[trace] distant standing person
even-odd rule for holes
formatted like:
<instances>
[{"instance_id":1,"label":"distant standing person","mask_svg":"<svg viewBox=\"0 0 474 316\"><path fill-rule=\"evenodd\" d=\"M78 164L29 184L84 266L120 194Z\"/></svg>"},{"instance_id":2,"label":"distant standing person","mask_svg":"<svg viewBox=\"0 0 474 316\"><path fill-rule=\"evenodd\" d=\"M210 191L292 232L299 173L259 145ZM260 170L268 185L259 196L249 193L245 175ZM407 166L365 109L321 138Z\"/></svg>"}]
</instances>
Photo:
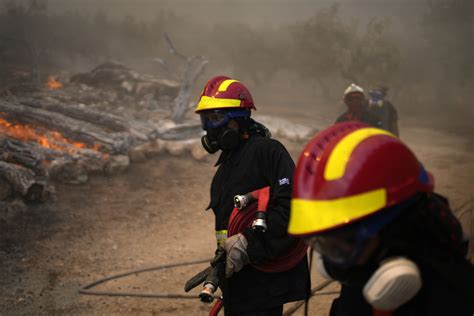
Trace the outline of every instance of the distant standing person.
<instances>
[{"instance_id":1,"label":"distant standing person","mask_svg":"<svg viewBox=\"0 0 474 316\"><path fill-rule=\"evenodd\" d=\"M348 110L337 118L336 123L350 121L357 121L365 123L370 125L374 127L381 127L381 122L379 118L368 109L368 102L365 96L364 90L359 86L353 83L344 91L344 102L348 108Z\"/></svg>"},{"instance_id":2,"label":"distant standing person","mask_svg":"<svg viewBox=\"0 0 474 316\"><path fill-rule=\"evenodd\" d=\"M388 91L388 87L380 85L369 91L369 107L370 111L380 118L381 124L381 128L386 130L390 132L395 135L399 136L398 121L398 115L397 111L394 106L391 102L385 99Z\"/></svg>"}]
</instances>

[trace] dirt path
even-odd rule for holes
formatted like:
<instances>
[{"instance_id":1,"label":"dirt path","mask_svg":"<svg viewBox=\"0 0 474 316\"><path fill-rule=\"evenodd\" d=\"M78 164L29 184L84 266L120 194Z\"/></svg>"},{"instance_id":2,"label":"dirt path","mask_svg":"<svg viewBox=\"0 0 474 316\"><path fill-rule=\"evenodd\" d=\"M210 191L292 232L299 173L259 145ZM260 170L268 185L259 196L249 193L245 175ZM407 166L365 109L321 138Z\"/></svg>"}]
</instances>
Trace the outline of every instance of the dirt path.
<instances>
[{"instance_id":1,"label":"dirt path","mask_svg":"<svg viewBox=\"0 0 474 316\"><path fill-rule=\"evenodd\" d=\"M57 190L58 200L50 204L33 206L27 210L1 215L0 220L0 315L206 315L210 307L195 300L168 300L82 296L77 294L78 288L86 283L110 274L138 268L211 257L214 249L213 214L204 210L207 205L210 181L214 170L213 159L199 163L190 159L165 156L140 164L135 164L124 174L108 178L101 176L92 177L88 184L76 186L58 185ZM402 127L402 136L414 149L427 168L435 174L437 181L437 191L450 197L453 205L459 205L469 197L473 198L474 162L473 139L431 130ZM100 289L128 291L155 292L159 291L181 293L185 279L204 265L161 272L152 272L112 282ZM333 296L324 296L311 301L311 314L326 315ZM304 145L286 143L295 159ZM315 283L320 283L322 279L315 277ZM337 284L330 287L337 290Z\"/></svg>"}]
</instances>

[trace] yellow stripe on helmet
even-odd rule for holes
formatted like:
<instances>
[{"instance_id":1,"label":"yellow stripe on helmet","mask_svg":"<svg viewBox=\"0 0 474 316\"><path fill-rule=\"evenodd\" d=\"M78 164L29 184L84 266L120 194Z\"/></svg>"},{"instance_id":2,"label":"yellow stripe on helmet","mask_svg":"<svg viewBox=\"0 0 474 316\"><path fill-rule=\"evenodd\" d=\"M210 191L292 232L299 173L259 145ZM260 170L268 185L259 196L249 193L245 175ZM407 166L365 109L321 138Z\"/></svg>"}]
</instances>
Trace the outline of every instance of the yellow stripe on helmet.
<instances>
[{"instance_id":1,"label":"yellow stripe on helmet","mask_svg":"<svg viewBox=\"0 0 474 316\"><path fill-rule=\"evenodd\" d=\"M344 176L347 165L352 154L356 147L363 141L375 135L385 135L393 137L397 137L396 136L387 131L375 128L362 128L347 135L336 145L330 155L324 171L324 178L328 181L339 179Z\"/></svg>"},{"instance_id":2,"label":"yellow stripe on helmet","mask_svg":"<svg viewBox=\"0 0 474 316\"><path fill-rule=\"evenodd\" d=\"M196 112L204 110L218 109L225 108L236 108L240 107L241 101L242 100L234 99L215 98L206 96L202 96L195 111Z\"/></svg>"},{"instance_id":3,"label":"yellow stripe on helmet","mask_svg":"<svg viewBox=\"0 0 474 316\"><path fill-rule=\"evenodd\" d=\"M318 200L292 199L291 204L291 211L288 229L288 233L295 235L301 235L314 233L335 227L365 216L385 207L387 202L387 194L385 189L381 188L360 194L342 198L330 200Z\"/></svg>"},{"instance_id":4,"label":"yellow stripe on helmet","mask_svg":"<svg viewBox=\"0 0 474 316\"><path fill-rule=\"evenodd\" d=\"M230 84L235 83L233 82L238 82L238 80L228 79L229 80L224 80L219 86L218 90L219 92L223 92L226 91Z\"/></svg>"}]
</instances>

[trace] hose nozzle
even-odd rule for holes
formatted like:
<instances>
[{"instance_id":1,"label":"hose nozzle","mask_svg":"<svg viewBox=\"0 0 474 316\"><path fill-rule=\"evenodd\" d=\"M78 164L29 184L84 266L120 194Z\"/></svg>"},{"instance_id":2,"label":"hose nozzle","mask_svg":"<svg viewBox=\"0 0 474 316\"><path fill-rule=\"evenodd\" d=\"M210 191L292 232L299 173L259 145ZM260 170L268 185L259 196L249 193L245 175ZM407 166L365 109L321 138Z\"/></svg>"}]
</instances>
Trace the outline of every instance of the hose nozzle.
<instances>
[{"instance_id":1,"label":"hose nozzle","mask_svg":"<svg viewBox=\"0 0 474 316\"><path fill-rule=\"evenodd\" d=\"M240 210L241 210L244 208L253 201L255 200L255 199L251 193L248 193L244 195L238 195L234 196L234 207Z\"/></svg>"},{"instance_id":2,"label":"hose nozzle","mask_svg":"<svg viewBox=\"0 0 474 316\"><path fill-rule=\"evenodd\" d=\"M213 302L214 298L214 294L217 289L217 286L211 282L206 282L202 290L199 295L199 297L202 302L209 303Z\"/></svg>"},{"instance_id":3,"label":"hose nozzle","mask_svg":"<svg viewBox=\"0 0 474 316\"><path fill-rule=\"evenodd\" d=\"M266 216L265 212L261 211L257 211L256 216L252 224L252 228L257 231L264 232L267 230L266 217Z\"/></svg>"}]
</instances>

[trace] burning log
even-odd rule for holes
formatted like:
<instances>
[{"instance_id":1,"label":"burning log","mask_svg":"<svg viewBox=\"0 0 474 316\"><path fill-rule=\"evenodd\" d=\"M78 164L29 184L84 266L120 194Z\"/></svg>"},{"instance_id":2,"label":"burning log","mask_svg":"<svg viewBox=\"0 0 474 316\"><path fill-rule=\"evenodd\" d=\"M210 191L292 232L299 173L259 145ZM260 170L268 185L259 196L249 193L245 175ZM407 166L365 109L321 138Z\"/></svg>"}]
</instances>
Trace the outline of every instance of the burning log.
<instances>
[{"instance_id":1,"label":"burning log","mask_svg":"<svg viewBox=\"0 0 474 316\"><path fill-rule=\"evenodd\" d=\"M87 179L87 173L90 172L102 171L104 166L109 156L88 148L75 148L71 151L70 148L65 148L63 143L60 148L53 149L44 147L39 143L25 139L21 140L0 134L0 160L5 162L22 166L33 171L36 176L41 176L47 178L52 178L67 183L84 183ZM0 128L0 132L9 132Z\"/></svg>"},{"instance_id":2,"label":"burning log","mask_svg":"<svg viewBox=\"0 0 474 316\"><path fill-rule=\"evenodd\" d=\"M88 166L87 170L93 171L97 171L97 161L101 162L101 169L108 156L108 155L89 149L79 149L73 153L46 148L37 143L29 141L24 142L4 135L0 135L0 147L1 151L0 155L0 159L7 162L19 164L33 170L38 175L47 175L47 171L44 171L50 162L58 160L67 161L87 161Z\"/></svg>"},{"instance_id":3,"label":"burning log","mask_svg":"<svg viewBox=\"0 0 474 316\"><path fill-rule=\"evenodd\" d=\"M40 200L45 197L46 189L46 181L37 180L33 171L30 170L19 165L8 163L0 160L0 176L3 180L4 186L4 193L5 191L5 183L8 183L10 186L10 195L12 191L18 193L22 196L27 200L32 201ZM6 197L2 198L5 199Z\"/></svg>"},{"instance_id":4,"label":"burning log","mask_svg":"<svg viewBox=\"0 0 474 316\"><path fill-rule=\"evenodd\" d=\"M56 133L50 133L50 139L54 142L54 138L59 138L60 142L62 143L72 151L81 149L88 146L93 149L98 149L99 146L102 151L109 152L126 152L133 143L133 139L129 133L120 132L108 133L99 127L92 124L65 116L61 114L27 106L18 103L8 102L0 99L0 116L6 117L11 122L17 122L29 125L28 128L32 126L36 126L50 129L56 131ZM73 139L83 143L66 140ZM61 136L58 131L62 134Z\"/></svg>"},{"instance_id":5,"label":"burning log","mask_svg":"<svg viewBox=\"0 0 474 316\"><path fill-rule=\"evenodd\" d=\"M47 77L49 78L48 79L46 83L47 88L52 89L59 89L63 87L64 85L59 81L58 81L56 76L51 75Z\"/></svg>"},{"instance_id":6,"label":"burning log","mask_svg":"<svg viewBox=\"0 0 474 316\"><path fill-rule=\"evenodd\" d=\"M104 171L104 166L108 160L108 155L103 155L94 151L90 151L88 155L83 154L89 152L85 149L81 152L83 155L71 155L67 153L45 148L33 142L24 142L4 136L0 136L0 161L8 163L22 166L30 170L38 177L50 178L64 183L77 184L86 182L88 178L87 175L90 172ZM0 195L0 201L2 198L0 193Z\"/></svg>"}]
</instances>

